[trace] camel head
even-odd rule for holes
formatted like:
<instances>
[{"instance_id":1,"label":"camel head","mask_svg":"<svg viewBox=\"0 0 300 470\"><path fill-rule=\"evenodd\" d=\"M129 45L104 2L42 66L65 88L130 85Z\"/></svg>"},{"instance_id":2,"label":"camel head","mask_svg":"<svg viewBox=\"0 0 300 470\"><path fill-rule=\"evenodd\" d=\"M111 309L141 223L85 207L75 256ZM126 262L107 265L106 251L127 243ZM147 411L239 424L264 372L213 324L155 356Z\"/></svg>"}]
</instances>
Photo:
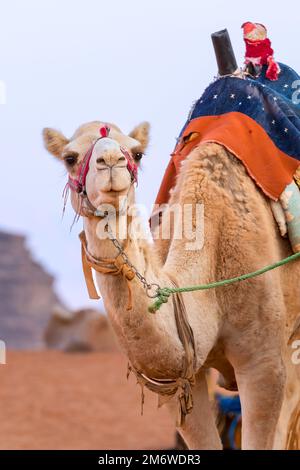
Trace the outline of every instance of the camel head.
<instances>
[{"instance_id":1,"label":"camel head","mask_svg":"<svg viewBox=\"0 0 300 470\"><path fill-rule=\"evenodd\" d=\"M117 208L119 198L128 195L137 177L137 169L148 144L149 138L149 124L144 122L139 125L128 135L123 134L119 128L112 124L106 124L97 121L85 124L79 127L70 139L66 138L61 132L48 128L43 129L44 144L47 150L64 164L69 176L69 184L71 188L71 199L74 210L78 210L79 194L83 189L86 193L88 200L94 208L99 209L104 205L110 204Z\"/></svg>"}]
</instances>

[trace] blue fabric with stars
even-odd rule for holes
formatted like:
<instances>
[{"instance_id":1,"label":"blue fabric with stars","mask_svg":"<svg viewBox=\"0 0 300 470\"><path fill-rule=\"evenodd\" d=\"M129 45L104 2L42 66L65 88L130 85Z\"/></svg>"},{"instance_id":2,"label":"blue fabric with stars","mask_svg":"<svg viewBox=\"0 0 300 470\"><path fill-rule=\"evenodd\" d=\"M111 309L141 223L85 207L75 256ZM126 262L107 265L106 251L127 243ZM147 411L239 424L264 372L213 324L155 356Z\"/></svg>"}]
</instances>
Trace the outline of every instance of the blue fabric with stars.
<instances>
[{"instance_id":1,"label":"blue fabric with stars","mask_svg":"<svg viewBox=\"0 0 300 470\"><path fill-rule=\"evenodd\" d=\"M267 133L279 150L300 161L300 77L295 71L286 65L280 64L281 72L277 81L270 81L265 77L266 65L262 70L261 75L255 79L249 78L243 79L230 76L218 79L207 88L200 99L196 102L180 135L181 136L189 122L193 119L206 116L220 115L232 112L238 112L243 113L256 121Z\"/></svg>"}]
</instances>

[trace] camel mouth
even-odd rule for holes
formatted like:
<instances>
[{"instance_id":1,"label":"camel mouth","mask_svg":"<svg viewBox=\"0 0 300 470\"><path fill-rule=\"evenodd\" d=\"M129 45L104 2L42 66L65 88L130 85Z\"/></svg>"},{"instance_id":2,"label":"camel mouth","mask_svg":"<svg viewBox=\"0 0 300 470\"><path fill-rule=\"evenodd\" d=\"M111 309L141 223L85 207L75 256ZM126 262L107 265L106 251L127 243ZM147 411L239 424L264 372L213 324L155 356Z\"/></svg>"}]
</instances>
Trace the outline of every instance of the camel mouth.
<instances>
[{"instance_id":1,"label":"camel mouth","mask_svg":"<svg viewBox=\"0 0 300 470\"><path fill-rule=\"evenodd\" d=\"M119 190L112 190L114 189L108 190L100 190L101 194L105 195L114 196L116 197L124 195L126 191L126 187L125 189Z\"/></svg>"},{"instance_id":2,"label":"camel mouth","mask_svg":"<svg viewBox=\"0 0 300 470\"><path fill-rule=\"evenodd\" d=\"M100 187L98 190L98 194L101 195L110 195L121 196L127 193L129 186L124 184L125 185L114 184L111 180L110 184L105 185L104 187Z\"/></svg>"},{"instance_id":3,"label":"camel mouth","mask_svg":"<svg viewBox=\"0 0 300 470\"><path fill-rule=\"evenodd\" d=\"M88 174L87 180L86 189L88 196L91 200L96 200L99 198L105 197L108 195L116 197L127 191L130 185L130 175L127 170L121 175L112 175L114 176L103 174L102 176L101 172L94 173Z\"/></svg>"},{"instance_id":4,"label":"camel mouth","mask_svg":"<svg viewBox=\"0 0 300 470\"><path fill-rule=\"evenodd\" d=\"M96 198L94 199L93 204L98 210L100 206L106 205L110 205L116 208L118 208L124 205L124 198L126 199L128 192L128 188L123 188L125 189L117 190L112 189L108 190L100 190Z\"/></svg>"}]
</instances>

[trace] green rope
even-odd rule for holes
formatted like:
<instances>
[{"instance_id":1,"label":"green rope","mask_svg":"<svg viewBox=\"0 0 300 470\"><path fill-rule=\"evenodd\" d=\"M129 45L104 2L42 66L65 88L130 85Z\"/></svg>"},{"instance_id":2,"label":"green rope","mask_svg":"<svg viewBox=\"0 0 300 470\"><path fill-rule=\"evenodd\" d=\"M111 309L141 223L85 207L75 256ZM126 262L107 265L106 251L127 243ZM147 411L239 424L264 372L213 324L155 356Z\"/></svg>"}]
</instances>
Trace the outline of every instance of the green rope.
<instances>
[{"instance_id":1,"label":"green rope","mask_svg":"<svg viewBox=\"0 0 300 470\"><path fill-rule=\"evenodd\" d=\"M154 313L159 310L162 304L168 302L170 295L177 293L191 292L210 289L232 284L241 281L253 278L276 268L284 265L299 258L300 256L300 252L298 252L273 264L272 264L253 272L229 279L205 284L179 288L171 288L167 287L158 289L155 302L151 305L150 305L148 309L150 313Z\"/></svg>"}]
</instances>

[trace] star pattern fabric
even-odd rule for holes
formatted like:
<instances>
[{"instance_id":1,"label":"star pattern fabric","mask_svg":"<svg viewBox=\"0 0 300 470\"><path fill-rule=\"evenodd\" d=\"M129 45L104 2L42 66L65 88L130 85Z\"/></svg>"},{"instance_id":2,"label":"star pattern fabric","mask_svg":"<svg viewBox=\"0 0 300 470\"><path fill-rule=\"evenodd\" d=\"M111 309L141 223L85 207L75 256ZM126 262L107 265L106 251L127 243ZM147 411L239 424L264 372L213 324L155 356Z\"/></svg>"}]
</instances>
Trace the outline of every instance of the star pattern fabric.
<instances>
[{"instance_id":1,"label":"star pattern fabric","mask_svg":"<svg viewBox=\"0 0 300 470\"><path fill-rule=\"evenodd\" d=\"M202 116L219 115L235 111L243 113L256 121L268 134L278 148L294 158L300 161L300 77L292 68L280 63L281 72L277 81L271 81L266 78L265 74L267 67L265 66L259 78L255 79L248 78L242 79L230 77L220 78L211 84L194 106L180 136L191 120ZM286 137L285 133L289 133L288 140Z\"/></svg>"},{"instance_id":2,"label":"star pattern fabric","mask_svg":"<svg viewBox=\"0 0 300 470\"><path fill-rule=\"evenodd\" d=\"M263 67L261 75L257 78L239 78L231 76L219 78L208 86L199 100L196 101L180 134L170 162L168 166L156 200L156 204L162 204L168 201L170 189L174 186L182 161L194 147L205 142L215 142L221 144L243 162L249 174L268 197L277 200L287 185L293 181L293 177L300 163L300 76L293 70L284 64L280 64L281 72L277 81L269 81L265 75L267 67Z\"/></svg>"}]
</instances>

